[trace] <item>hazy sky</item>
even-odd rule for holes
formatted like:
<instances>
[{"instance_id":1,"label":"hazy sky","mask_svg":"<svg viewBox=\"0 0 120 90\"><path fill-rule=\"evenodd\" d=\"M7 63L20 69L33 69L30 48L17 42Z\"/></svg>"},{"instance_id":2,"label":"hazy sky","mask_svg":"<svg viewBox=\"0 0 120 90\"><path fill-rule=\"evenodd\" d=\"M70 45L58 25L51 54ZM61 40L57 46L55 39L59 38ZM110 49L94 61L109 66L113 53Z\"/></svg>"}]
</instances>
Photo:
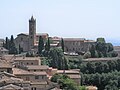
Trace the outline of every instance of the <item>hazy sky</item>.
<instances>
[{"instance_id":1,"label":"hazy sky","mask_svg":"<svg viewBox=\"0 0 120 90\"><path fill-rule=\"evenodd\" d=\"M50 36L70 37L79 37L84 38L91 39L95 40L95 38L100 37L104 37L108 39L109 40L119 40L120 34L120 0L1 0L0 3L0 38L3 38L7 36L9 37L13 34L15 38L16 36L16 35L22 32L28 32L29 28L28 27L28 21L32 15L36 18L37 22L37 32L42 33L49 33Z\"/></svg>"}]
</instances>

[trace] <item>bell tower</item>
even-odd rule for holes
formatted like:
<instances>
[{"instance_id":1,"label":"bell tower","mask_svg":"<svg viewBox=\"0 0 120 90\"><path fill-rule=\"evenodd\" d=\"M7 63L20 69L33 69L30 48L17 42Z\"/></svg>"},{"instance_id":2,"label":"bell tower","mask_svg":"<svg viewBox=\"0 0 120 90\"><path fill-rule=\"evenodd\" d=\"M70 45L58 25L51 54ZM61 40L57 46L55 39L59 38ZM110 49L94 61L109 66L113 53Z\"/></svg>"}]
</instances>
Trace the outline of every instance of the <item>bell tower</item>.
<instances>
[{"instance_id":1,"label":"bell tower","mask_svg":"<svg viewBox=\"0 0 120 90\"><path fill-rule=\"evenodd\" d=\"M33 18L33 15L29 21L29 50L31 50L34 46L34 45L36 42L36 19Z\"/></svg>"}]
</instances>

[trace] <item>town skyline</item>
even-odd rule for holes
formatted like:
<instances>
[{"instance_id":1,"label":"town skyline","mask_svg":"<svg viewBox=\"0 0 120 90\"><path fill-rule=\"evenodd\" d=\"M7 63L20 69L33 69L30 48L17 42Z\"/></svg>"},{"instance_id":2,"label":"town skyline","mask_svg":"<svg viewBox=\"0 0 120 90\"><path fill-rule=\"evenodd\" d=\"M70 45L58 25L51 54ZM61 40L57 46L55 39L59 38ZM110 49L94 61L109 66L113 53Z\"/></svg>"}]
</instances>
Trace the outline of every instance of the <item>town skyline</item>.
<instances>
[{"instance_id":1,"label":"town skyline","mask_svg":"<svg viewBox=\"0 0 120 90\"><path fill-rule=\"evenodd\" d=\"M119 40L119 32L120 26L119 28L120 23L119 12L116 11L118 11L120 7L118 5L119 1L117 0L113 2L110 0L102 1L94 1L96 0L90 1L86 0L84 1L78 0L74 1L70 0L66 0L56 1L54 0L51 2L47 0L43 1L42 0L32 1L32 0L28 2L28 0L26 1L17 1L13 0L11 1L7 1L6 3L6 0L1 2L0 10L1 12L0 18L1 20L0 22L1 26L0 28L2 32L0 34L1 34L0 38L5 38L6 36L10 37L10 35L14 35L15 38L18 33L27 32L29 28L28 21L32 15L33 15L37 22L36 24L37 26L37 32L42 33L47 33L51 36L66 37L76 37L89 39L96 40L96 38L100 37L104 37L105 38L107 42L117 43Z\"/></svg>"}]
</instances>

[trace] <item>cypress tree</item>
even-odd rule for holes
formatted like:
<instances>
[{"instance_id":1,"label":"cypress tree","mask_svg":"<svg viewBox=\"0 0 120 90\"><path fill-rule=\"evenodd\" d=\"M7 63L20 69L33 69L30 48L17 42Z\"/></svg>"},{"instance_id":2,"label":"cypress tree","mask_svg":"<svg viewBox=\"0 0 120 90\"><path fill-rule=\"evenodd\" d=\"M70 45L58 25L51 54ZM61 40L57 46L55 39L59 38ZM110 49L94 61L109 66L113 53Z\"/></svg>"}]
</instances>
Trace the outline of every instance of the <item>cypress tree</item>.
<instances>
[{"instance_id":1,"label":"cypress tree","mask_svg":"<svg viewBox=\"0 0 120 90\"><path fill-rule=\"evenodd\" d=\"M44 42L42 36L40 36L39 39L38 50L38 54L41 55L42 53L43 48L44 50Z\"/></svg>"},{"instance_id":2,"label":"cypress tree","mask_svg":"<svg viewBox=\"0 0 120 90\"><path fill-rule=\"evenodd\" d=\"M50 41L48 36L48 52L50 49Z\"/></svg>"},{"instance_id":3,"label":"cypress tree","mask_svg":"<svg viewBox=\"0 0 120 90\"><path fill-rule=\"evenodd\" d=\"M48 51L46 52L50 51L50 42L49 37L45 45L45 51Z\"/></svg>"},{"instance_id":4,"label":"cypress tree","mask_svg":"<svg viewBox=\"0 0 120 90\"><path fill-rule=\"evenodd\" d=\"M9 40L7 36L6 38L4 47L9 50Z\"/></svg>"},{"instance_id":5,"label":"cypress tree","mask_svg":"<svg viewBox=\"0 0 120 90\"><path fill-rule=\"evenodd\" d=\"M62 37L61 42L61 46L64 53L64 41Z\"/></svg>"},{"instance_id":6,"label":"cypress tree","mask_svg":"<svg viewBox=\"0 0 120 90\"><path fill-rule=\"evenodd\" d=\"M9 54L17 54L18 52L17 53L17 48L15 46L13 35L11 35L11 38L9 42Z\"/></svg>"}]
</instances>

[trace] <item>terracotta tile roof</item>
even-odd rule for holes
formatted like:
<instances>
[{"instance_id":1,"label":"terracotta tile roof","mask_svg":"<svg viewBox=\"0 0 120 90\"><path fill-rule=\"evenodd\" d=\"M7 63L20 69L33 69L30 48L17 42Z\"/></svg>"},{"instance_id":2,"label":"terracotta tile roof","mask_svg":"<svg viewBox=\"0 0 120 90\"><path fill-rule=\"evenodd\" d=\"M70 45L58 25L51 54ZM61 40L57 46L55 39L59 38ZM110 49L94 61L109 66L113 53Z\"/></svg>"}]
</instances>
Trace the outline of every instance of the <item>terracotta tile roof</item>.
<instances>
[{"instance_id":1,"label":"terracotta tile roof","mask_svg":"<svg viewBox=\"0 0 120 90\"><path fill-rule=\"evenodd\" d=\"M7 60L0 60L0 68L12 68L12 64L9 63L5 61Z\"/></svg>"},{"instance_id":2,"label":"terracotta tile roof","mask_svg":"<svg viewBox=\"0 0 120 90\"><path fill-rule=\"evenodd\" d=\"M13 68L13 74L16 75L33 75L31 76L36 75L47 75L47 73L42 71L43 72L31 72L21 69L17 68Z\"/></svg>"},{"instance_id":3,"label":"terracotta tile roof","mask_svg":"<svg viewBox=\"0 0 120 90\"><path fill-rule=\"evenodd\" d=\"M79 71L75 70L64 70L66 71L62 70L57 70L57 73L61 74L65 72L67 74L79 74Z\"/></svg>"},{"instance_id":4,"label":"terracotta tile roof","mask_svg":"<svg viewBox=\"0 0 120 90\"><path fill-rule=\"evenodd\" d=\"M48 36L48 33L36 33L37 36L44 36L42 35Z\"/></svg>"},{"instance_id":5,"label":"terracotta tile roof","mask_svg":"<svg viewBox=\"0 0 120 90\"><path fill-rule=\"evenodd\" d=\"M84 41L86 39L84 38L63 38L64 41Z\"/></svg>"},{"instance_id":6,"label":"terracotta tile roof","mask_svg":"<svg viewBox=\"0 0 120 90\"><path fill-rule=\"evenodd\" d=\"M21 87L16 85L10 84L2 87L0 87L0 90L7 90L18 89L16 90L21 89L23 88Z\"/></svg>"},{"instance_id":7,"label":"terracotta tile roof","mask_svg":"<svg viewBox=\"0 0 120 90\"><path fill-rule=\"evenodd\" d=\"M23 35L28 36L30 34L26 33L21 33L16 36Z\"/></svg>"},{"instance_id":8,"label":"terracotta tile roof","mask_svg":"<svg viewBox=\"0 0 120 90\"><path fill-rule=\"evenodd\" d=\"M19 60L17 61L22 60L40 60L40 58L38 57L17 57L13 60L15 61Z\"/></svg>"},{"instance_id":9,"label":"terracotta tile roof","mask_svg":"<svg viewBox=\"0 0 120 90\"><path fill-rule=\"evenodd\" d=\"M0 81L0 83L4 82L9 83L19 83L24 82L23 79L15 78L16 77L11 77L9 78L2 78Z\"/></svg>"},{"instance_id":10,"label":"terracotta tile roof","mask_svg":"<svg viewBox=\"0 0 120 90\"><path fill-rule=\"evenodd\" d=\"M10 51L4 48L5 47L0 47L0 51Z\"/></svg>"},{"instance_id":11,"label":"terracotta tile roof","mask_svg":"<svg viewBox=\"0 0 120 90\"><path fill-rule=\"evenodd\" d=\"M36 36L41 36L45 35L45 36L49 34L47 33L36 33ZM18 33L18 37L20 35L24 35L28 36L30 34L28 33L20 33L19 35Z\"/></svg>"},{"instance_id":12,"label":"terracotta tile roof","mask_svg":"<svg viewBox=\"0 0 120 90\"><path fill-rule=\"evenodd\" d=\"M14 76L16 75L5 72L0 72L0 75L5 75L11 77L16 77Z\"/></svg>"},{"instance_id":13,"label":"terracotta tile roof","mask_svg":"<svg viewBox=\"0 0 120 90\"><path fill-rule=\"evenodd\" d=\"M12 62L15 57L15 55L3 55L2 58L8 62Z\"/></svg>"},{"instance_id":14,"label":"terracotta tile roof","mask_svg":"<svg viewBox=\"0 0 120 90\"><path fill-rule=\"evenodd\" d=\"M28 70L41 69L48 69L49 67L45 65L28 65L26 66Z\"/></svg>"},{"instance_id":15,"label":"terracotta tile roof","mask_svg":"<svg viewBox=\"0 0 120 90\"><path fill-rule=\"evenodd\" d=\"M46 85L47 83L47 81L42 81L38 82L31 82L31 85Z\"/></svg>"},{"instance_id":16,"label":"terracotta tile roof","mask_svg":"<svg viewBox=\"0 0 120 90\"><path fill-rule=\"evenodd\" d=\"M81 78L80 74L75 75L77 74L68 74L68 76L72 79L80 79Z\"/></svg>"}]
</instances>

